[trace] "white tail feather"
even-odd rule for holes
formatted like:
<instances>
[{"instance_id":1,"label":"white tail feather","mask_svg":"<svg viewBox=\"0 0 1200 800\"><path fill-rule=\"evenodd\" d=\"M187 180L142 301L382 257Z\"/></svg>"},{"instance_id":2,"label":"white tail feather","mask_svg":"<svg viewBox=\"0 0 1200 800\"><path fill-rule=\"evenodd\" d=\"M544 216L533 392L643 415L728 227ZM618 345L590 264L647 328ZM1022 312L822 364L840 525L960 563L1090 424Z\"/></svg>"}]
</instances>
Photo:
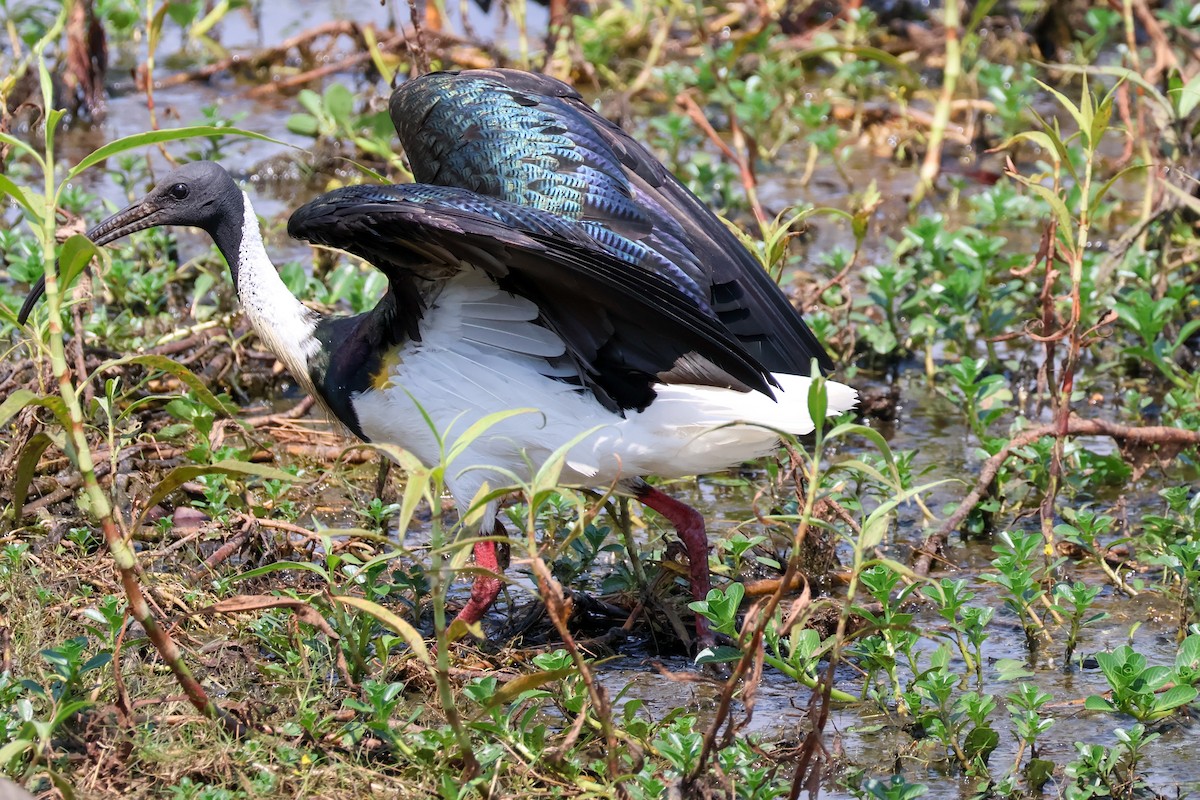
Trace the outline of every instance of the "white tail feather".
<instances>
[{"instance_id":1,"label":"white tail feather","mask_svg":"<svg viewBox=\"0 0 1200 800\"><path fill-rule=\"evenodd\" d=\"M815 429L808 410L808 394L812 378L787 374L774 374L778 386L775 399L756 392L741 392L713 387L690 385L657 385L658 396L647 409L603 428L571 451L568 466L593 480L651 474L669 478L716 471L770 453L778 444L778 431L802 436ZM827 413L832 416L853 408L857 401L857 392L847 385L826 381Z\"/></svg>"},{"instance_id":2,"label":"white tail feather","mask_svg":"<svg viewBox=\"0 0 1200 800\"><path fill-rule=\"evenodd\" d=\"M644 414L649 422L665 426L684 424L708 427L736 422L764 426L796 435L808 434L815 428L808 407L808 394L813 381L809 377L775 373L773 377L779 385L774 399L757 392L742 393L713 387L689 385L657 386L658 398ZM857 403L857 392L849 386L826 380L827 414L834 415L852 409Z\"/></svg>"}]
</instances>

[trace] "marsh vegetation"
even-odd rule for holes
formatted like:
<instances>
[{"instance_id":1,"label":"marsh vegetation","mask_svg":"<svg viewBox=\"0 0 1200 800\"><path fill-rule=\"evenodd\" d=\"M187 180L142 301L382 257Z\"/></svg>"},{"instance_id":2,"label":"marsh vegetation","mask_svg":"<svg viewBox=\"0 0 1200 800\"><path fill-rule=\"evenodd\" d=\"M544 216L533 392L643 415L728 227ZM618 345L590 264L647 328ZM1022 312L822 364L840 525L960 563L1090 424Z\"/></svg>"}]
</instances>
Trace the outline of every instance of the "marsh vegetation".
<instances>
[{"instance_id":1,"label":"marsh vegetation","mask_svg":"<svg viewBox=\"0 0 1200 800\"><path fill-rule=\"evenodd\" d=\"M1183 796L1200 789L1195 750L1200 658L1200 7L1188 0L908 2L904 0L590 3L381 4L0 0L0 532L0 774L44 797L777 797L1136 797ZM392 82L427 70L500 66L539 70L571 82L728 220L805 316L863 402L765 461L670 487L706 514L716 590L691 605L670 525L619 497L559 487L553 463L525 485L498 488L511 535L509 585L478 636L445 623L468 589L472 528L442 500L462 430L450 432L440 465L359 445L316 412L241 319L225 265L205 238L156 228L101 253L79 233L145 191L173 162L213 158L245 180L290 290L317 308L361 311L374 305L387 283L371 266L287 241L287 214L318 193L352 182L409 180L385 107ZM48 303L20 327L16 309L49 265ZM719 643L696 654L689 633L694 612L709 618ZM404 465L380 479L385 455Z\"/></svg>"}]
</instances>

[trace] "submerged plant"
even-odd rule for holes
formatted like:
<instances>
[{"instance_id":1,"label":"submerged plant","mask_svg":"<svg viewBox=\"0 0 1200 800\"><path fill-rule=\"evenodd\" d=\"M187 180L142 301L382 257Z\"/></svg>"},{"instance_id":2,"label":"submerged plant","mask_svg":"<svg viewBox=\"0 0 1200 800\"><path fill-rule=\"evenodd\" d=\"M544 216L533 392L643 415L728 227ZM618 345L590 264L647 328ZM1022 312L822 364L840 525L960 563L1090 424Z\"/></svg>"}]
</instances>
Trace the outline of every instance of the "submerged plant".
<instances>
[{"instance_id":1,"label":"submerged plant","mask_svg":"<svg viewBox=\"0 0 1200 800\"><path fill-rule=\"evenodd\" d=\"M1138 798L1148 787L1139 770L1146 757L1145 747L1160 737L1159 733L1150 733L1144 725L1138 724L1126 729L1118 728L1113 732L1119 743L1112 747L1096 744L1080 742L1075 743L1078 758L1065 766L1064 773L1071 782L1065 787L1064 796L1070 800L1090 800L1097 797Z\"/></svg>"},{"instance_id":2,"label":"submerged plant","mask_svg":"<svg viewBox=\"0 0 1200 800\"><path fill-rule=\"evenodd\" d=\"M980 578L1001 587L1004 605L1016 615L1024 630L1028 647L1034 653L1041 644L1048 642L1048 632L1039 609L1046 595L1041 576L1052 572L1053 565L1048 569L1039 557L1043 546L1043 539L1035 533L1017 531L1006 531L1000 535L1000 542L993 547L998 556L991 564L998 572L985 574Z\"/></svg>"},{"instance_id":3,"label":"submerged plant","mask_svg":"<svg viewBox=\"0 0 1200 800\"><path fill-rule=\"evenodd\" d=\"M986 629L993 615L992 607L968 606L968 602L976 597L976 593L967 589L965 579L942 578L940 582L931 583L922 587L921 592L933 602L939 614L949 625L952 637L968 671L973 673L982 681L982 665L981 648L988 636Z\"/></svg>"},{"instance_id":4,"label":"submerged plant","mask_svg":"<svg viewBox=\"0 0 1200 800\"><path fill-rule=\"evenodd\" d=\"M1101 621L1109 617L1108 613L1104 611L1089 613L1095 600L1102 590L1102 586L1089 586L1081 581L1071 584L1061 583L1055 586L1053 597L1055 604L1054 608L1066 618L1068 630L1063 659L1065 668L1069 668L1078 643L1081 630L1085 627Z\"/></svg>"},{"instance_id":5,"label":"submerged plant","mask_svg":"<svg viewBox=\"0 0 1200 800\"><path fill-rule=\"evenodd\" d=\"M1140 722L1152 722L1168 716L1197 697L1198 691L1187 678L1194 680L1199 676L1195 673L1180 675L1179 666L1150 665L1145 657L1128 645L1123 645L1110 652L1097 653L1095 657L1110 687L1111 699L1094 694L1088 697L1084 706L1090 710L1128 714ZM1180 647L1179 660L1188 670L1193 670L1197 655L1200 651L1200 636L1192 636Z\"/></svg>"}]
</instances>

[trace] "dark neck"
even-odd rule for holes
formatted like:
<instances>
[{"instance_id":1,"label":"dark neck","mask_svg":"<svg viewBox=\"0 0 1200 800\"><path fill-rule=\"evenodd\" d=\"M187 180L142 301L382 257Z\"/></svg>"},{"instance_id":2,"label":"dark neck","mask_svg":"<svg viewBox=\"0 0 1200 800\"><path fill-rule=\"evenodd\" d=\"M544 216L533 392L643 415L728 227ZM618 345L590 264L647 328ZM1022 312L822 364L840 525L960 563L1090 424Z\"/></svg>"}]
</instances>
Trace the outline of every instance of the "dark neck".
<instances>
[{"instance_id":1,"label":"dark neck","mask_svg":"<svg viewBox=\"0 0 1200 800\"><path fill-rule=\"evenodd\" d=\"M234 204L230 206L231 212L221 216L214 227L208 231L217 247L228 264L235 289L240 295L239 272L244 234L246 213L253 214L252 210L247 207L239 191Z\"/></svg>"}]
</instances>

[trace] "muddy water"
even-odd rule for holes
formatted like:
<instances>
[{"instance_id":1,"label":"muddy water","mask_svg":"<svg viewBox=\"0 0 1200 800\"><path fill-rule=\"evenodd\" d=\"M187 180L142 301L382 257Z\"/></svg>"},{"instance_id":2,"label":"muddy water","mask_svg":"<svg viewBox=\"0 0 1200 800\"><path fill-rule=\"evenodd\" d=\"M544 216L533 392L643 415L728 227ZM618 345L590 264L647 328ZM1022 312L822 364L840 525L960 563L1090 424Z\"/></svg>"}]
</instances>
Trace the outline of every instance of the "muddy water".
<instances>
[{"instance_id":1,"label":"muddy water","mask_svg":"<svg viewBox=\"0 0 1200 800\"><path fill-rule=\"evenodd\" d=\"M895 450L918 450L914 472L929 470L921 482L951 479L925 499L936 512L962 497L979 466L975 444L958 411L929 388L918 368L901 374L902 410L899 420L883 429ZM898 759L910 779L930 784L933 798L968 796L971 789L925 761L926 756L892 720L879 717L876 711L850 708L836 713L829 733L840 738L848 761L882 777ZM299 110L292 98L283 95L250 101L235 80L222 78L210 83L193 83L159 91L156 98L163 126L198 123L202 107L216 106L225 119L245 115L237 124L268 134L300 150L312 143L286 131L287 117ZM1047 711L1056 722L1044 739L1041 755L1061 765L1073 758L1075 740L1113 744L1112 729L1129 721L1083 711L1080 700L1107 687L1097 670L1064 673L1059 665L1042 665L1030 680L1054 696L1058 704ZM1130 602L1106 590L1097 603L1111 618L1085 632L1079 651L1087 653L1130 641L1154 663L1167 663L1174 655L1173 629L1167 622L1170 599L1149 594ZM218 30L224 45L236 50L272 44L321 22L355 13L357 20L386 24L394 8L348 0L305 0L284 5L266 28L254 25L248 11L236 11ZM704 716L712 712L714 692L709 687L665 682L648 668L646 655L633 652L605 666L602 678L612 692L643 699L655 718L682 704ZM295 180L260 180L259 166L281 154L305 156L275 144L236 140L225 144L223 164L249 178L259 214L278 219L313 193L294 172ZM808 691L768 670L747 733L794 741L807 729ZM111 139L145 130L149 123L144 96L117 77L108 118L103 126L78 126L66 132L61 140L68 158L77 158ZM1152 746L1149 770L1154 787L1165 794L1196 787L1200 773L1194 754L1195 733L1185 721L1162 727L1163 738ZM678 486L677 493L703 510L714 540L751 518L752 492L704 480ZM895 237L906 214L903 201L913 187L913 169L859 158L846 166L856 188L874 179L888 200L880 210L877 224ZM808 186L798 186L793 179L764 172L761 195L765 205L779 207L801 200L840 207L847 190L843 177L832 170L818 172ZM997 659L1026 659L1024 638L1013 618L1001 609L997 613L986 648L986 688L1000 696L1013 688L995 681ZM974 603L1002 606L992 585L977 580L993 557L990 545L952 541L947 556L954 569L945 574L969 578L978 596ZM906 509L887 548L902 561L925 534L913 509ZM853 245L844 227L824 222L817 225L807 244L812 253ZM1003 739L991 762L999 774L1016 753L1001 703L995 721ZM127 202L111 178L95 170L86 177L86 188L118 206ZM881 237L873 238L862 255L862 264L886 262L891 256ZM302 257L305 248L277 240L271 245L283 258ZM1102 576L1074 568L1070 578L1101 584ZM928 613L917 619L922 627L936 628L940 620ZM668 669L689 670L686 660L667 660ZM136 45L122 56L128 64L137 56ZM178 35L166 45L187 50ZM484 29L489 19L473 19L476 29ZM1149 503L1152 492L1131 500Z\"/></svg>"}]
</instances>

